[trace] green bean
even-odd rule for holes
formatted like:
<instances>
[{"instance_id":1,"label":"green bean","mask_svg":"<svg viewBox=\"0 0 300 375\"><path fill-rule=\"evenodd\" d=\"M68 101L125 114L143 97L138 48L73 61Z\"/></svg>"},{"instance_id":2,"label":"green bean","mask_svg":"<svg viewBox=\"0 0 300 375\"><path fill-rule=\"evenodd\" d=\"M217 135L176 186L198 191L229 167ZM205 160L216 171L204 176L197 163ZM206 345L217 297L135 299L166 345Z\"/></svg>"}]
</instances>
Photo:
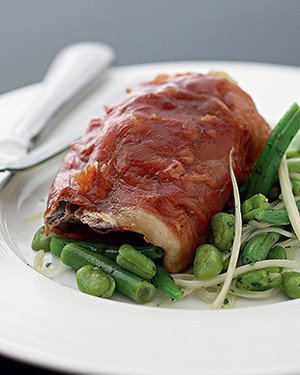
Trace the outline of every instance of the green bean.
<instances>
[{"instance_id":1,"label":"green bean","mask_svg":"<svg viewBox=\"0 0 300 375\"><path fill-rule=\"evenodd\" d=\"M76 243L79 245L89 249L95 252L103 253L111 259L116 259L118 252L118 247L117 245L113 245L102 243L98 243L79 240L67 237L55 235L51 240L50 245L50 249L53 254L59 257L64 246L70 243Z\"/></svg>"},{"instance_id":2,"label":"green bean","mask_svg":"<svg viewBox=\"0 0 300 375\"><path fill-rule=\"evenodd\" d=\"M236 280L236 286L241 289L253 291L262 291L270 289L275 287L279 287L282 281L282 277L280 273L276 272L271 272L266 269L256 270L250 271L239 276Z\"/></svg>"},{"instance_id":3,"label":"green bean","mask_svg":"<svg viewBox=\"0 0 300 375\"><path fill-rule=\"evenodd\" d=\"M286 209L284 207L283 209L275 210L270 210L260 209L255 213L255 217L254 218L258 221L265 222L271 224L273 224L279 226L288 225L290 224L290 220ZM299 211L300 209L300 201L296 201L296 205Z\"/></svg>"},{"instance_id":4,"label":"green bean","mask_svg":"<svg viewBox=\"0 0 300 375\"><path fill-rule=\"evenodd\" d=\"M45 231L45 226L41 226L35 233L31 244L32 249L36 251L41 250L48 252L50 251L50 241L54 234L53 232L50 232L48 236L46 236Z\"/></svg>"},{"instance_id":5,"label":"green bean","mask_svg":"<svg viewBox=\"0 0 300 375\"><path fill-rule=\"evenodd\" d=\"M279 226L291 224L286 209L274 210L269 210L259 209L255 214L255 215L254 219L260 222L265 222L271 224L277 225Z\"/></svg>"},{"instance_id":6,"label":"green bean","mask_svg":"<svg viewBox=\"0 0 300 375\"><path fill-rule=\"evenodd\" d=\"M245 201L244 201L242 205L242 209L243 221L246 222L255 218L255 213L263 209L268 210L266 209L271 209L271 206L268 201L267 197L260 193L254 195Z\"/></svg>"},{"instance_id":7,"label":"green bean","mask_svg":"<svg viewBox=\"0 0 300 375\"><path fill-rule=\"evenodd\" d=\"M193 272L195 276L198 280L206 280L214 277L220 274L223 268L223 260L222 253L214 245L208 244L204 244L196 249L196 254L194 259Z\"/></svg>"},{"instance_id":8,"label":"green bean","mask_svg":"<svg viewBox=\"0 0 300 375\"><path fill-rule=\"evenodd\" d=\"M246 199L257 193L261 193L267 196L272 186L277 179L277 172L282 159L282 157L289 146L293 138L297 133L300 126L300 108L295 102L284 115L273 130L256 164L253 173L246 183L241 188L241 193L245 200Z\"/></svg>"},{"instance_id":9,"label":"green bean","mask_svg":"<svg viewBox=\"0 0 300 375\"><path fill-rule=\"evenodd\" d=\"M269 252L266 259L287 259L287 257L285 249L281 246L277 245L278 246L273 247ZM280 267L268 267L267 269L271 272L279 272L283 269Z\"/></svg>"},{"instance_id":10,"label":"green bean","mask_svg":"<svg viewBox=\"0 0 300 375\"><path fill-rule=\"evenodd\" d=\"M102 253L111 259L115 261L119 252L119 245L114 245L103 243L90 242L81 240L78 240L66 237L55 235L50 243L50 249L53 254L59 257L64 246L69 243L76 243L93 251L96 252ZM158 259L162 257L164 252L162 248L157 246L152 245L148 245L140 246L136 246L136 249L146 256L151 259Z\"/></svg>"},{"instance_id":11,"label":"green bean","mask_svg":"<svg viewBox=\"0 0 300 375\"><path fill-rule=\"evenodd\" d=\"M51 239L50 244L50 250L53 255L60 257L63 247L68 243L70 243L74 241L73 239L65 237L55 236Z\"/></svg>"},{"instance_id":12,"label":"green bean","mask_svg":"<svg viewBox=\"0 0 300 375\"><path fill-rule=\"evenodd\" d=\"M95 267L91 265L86 265L77 270L76 275L77 284L79 289L83 292L92 295L104 298L108 298L111 297L115 289L115 283L114 279L110 276L101 271L98 267Z\"/></svg>"},{"instance_id":13,"label":"green bean","mask_svg":"<svg viewBox=\"0 0 300 375\"><path fill-rule=\"evenodd\" d=\"M119 253L116 259L116 263L126 270L130 271L146 280L151 280L156 272L156 267L152 260L148 258L143 254L130 245L124 243L119 249Z\"/></svg>"},{"instance_id":14,"label":"green bean","mask_svg":"<svg viewBox=\"0 0 300 375\"><path fill-rule=\"evenodd\" d=\"M242 252L242 264L252 264L258 261L266 259L270 250L275 244L281 236L278 232L267 232L258 234L250 239L247 243Z\"/></svg>"},{"instance_id":15,"label":"green bean","mask_svg":"<svg viewBox=\"0 0 300 375\"><path fill-rule=\"evenodd\" d=\"M115 262L102 254L94 252L86 248L75 243L70 243L64 247L61 253L61 259L64 264L76 270L88 264L99 268L104 272L112 277L115 281L117 290L139 303L144 303L149 302L154 298L156 289L151 283L128 271L123 269Z\"/></svg>"},{"instance_id":16,"label":"green bean","mask_svg":"<svg viewBox=\"0 0 300 375\"><path fill-rule=\"evenodd\" d=\"M94 252L103 254L104 255L110 259L115 261L118 254L118 249L113 246L109 245L107 245L107 248L98 248L92 245L90 247L86 245L83 245L83 247L85 247L90 250Z\"/></svg>"},{"instance_id":17,"label":"green bean","mask_svg":"<svg viewBox=\"0 0 300 375\"><path fill-rule=\"evenodd\" d=\"M226 272L228 269L230 261L230 257L227 257L227 258L223 260L222 271L222 272Z\"/></svg>"},{"instance_id":18,"label":"green bean","mask_svg":"<svg viewBox=\"0 0 300 375\"><path fill-rule=\"evenodd\" d=\"M288 148L286 152L286 157L289 158L293 158L300 157L300 134L299 131L292 141Z\"/></svg>"},{"instance_id":19,"label":"green bean","mask_svg":"<svg viewBox=\"0 0 300 375\"><path fill-rule=\"evenodd\" d=\"M164 250L160 247L153 245L149 244L151 245L137 246L135 246L136 249L149 258L153 260L157 259L162 258L163 254L164 254Z\"/></svg>"},{"instance_id":20,"label":"green bean","mask_svg":"<svg viewBox=\"0 0 300 375\"><path fill-rule=\"evenodd\" d=\"M293 299L300 298L300 272L292 271L288 272L283 272L283 277L282 286L285 293L289 298Z\"/></svg>"},{"instance_id":21,"label":"green bean","mask_svg":"<svg viewBox=\"0 0 300 375\"><path fill-rule=\"evenodd\" d=\"M166 269L160 265L157 265L157 271L155 275L152 280L152 282L157 288L161 290L167 294L174 300L179 300L183 297L184 293L180 287L176 285L175 281Z\"/></svg>"},{"instance_id":22,"label":"green bean","mask_svg":"<svg viewBox=\"0 0 300 375\"><path fill-rule=\"evenodd\" d=\"M211 223L213 243L219 250L224 251L229 250L232 246L234 237L235 223L235 217L233 214L229 214L224 212L220 212L212 216Z\"/></svg>"}]
</instances>

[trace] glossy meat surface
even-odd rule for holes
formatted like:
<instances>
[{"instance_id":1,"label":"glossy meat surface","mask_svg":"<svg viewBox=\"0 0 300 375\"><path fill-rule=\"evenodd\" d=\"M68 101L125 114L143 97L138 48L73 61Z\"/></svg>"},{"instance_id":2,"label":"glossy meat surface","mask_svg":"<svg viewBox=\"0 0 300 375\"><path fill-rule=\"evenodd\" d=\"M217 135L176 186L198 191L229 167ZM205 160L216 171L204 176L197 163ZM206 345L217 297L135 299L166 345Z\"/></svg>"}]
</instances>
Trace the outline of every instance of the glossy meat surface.
<instances>
[{"instance_id":1,"label":"glossy meat surface","mask_svg":"<svg viewBox=\"0 0 300 375\"><path fill-rule=\"evenodd\" d=\"M80 140L72 144L71 149L65 158L50 190L45 218L46 227L62 234L80 238L111 238L111 232L116 237L123 231L139 233L149 242L162 247L165 251L164 266L171 272L179 272L192 263L196 247L207 239L209 232L209 220L213 214L223 209L232 192L229 170L229 152L233 149L234 170L239 184L247 178L270 133L269 127L258 113L251 98L227 77L219 74L206 75L192 73L176 75L160 75L150 82L142 84L130 90L123 101L106 109L106 114L103 118L91 121L85 136Z\"/></svg>"}]
</instances>

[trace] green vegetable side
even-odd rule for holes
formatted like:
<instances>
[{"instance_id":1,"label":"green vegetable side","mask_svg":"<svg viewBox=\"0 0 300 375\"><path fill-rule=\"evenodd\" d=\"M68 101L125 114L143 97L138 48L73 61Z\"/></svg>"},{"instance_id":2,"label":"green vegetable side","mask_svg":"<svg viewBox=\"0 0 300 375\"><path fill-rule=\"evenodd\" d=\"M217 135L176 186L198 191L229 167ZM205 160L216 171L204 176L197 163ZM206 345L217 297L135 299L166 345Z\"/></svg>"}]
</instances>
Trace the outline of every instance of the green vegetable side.
<instances>
[{"instance_id":1,"label":"green vegetable side","mask_svg":"<svg viewBox=\"0 0 300 375\"><path fill-rule=\"evenodd\" d=\"M178 301L194 291L201 300L213 303L231 274L230 286L222 307L233 307L236 298L269 298L283 291L289 299L300 298L300 272L295 271L300 265L294 258L295 251L299 251L300 240L294 230L294 221L300 222L300 135L296 136L300 128L300 107L294 103L273 130L249 180L240 187L240 214L242 218L242 224L239 248L234 250L237 239L237 210L234 215L230 210L215 214L211 220L211 236L209 242L196 249L193 267L187 274L170 275L162 266L163 249L150 245L136 248L129 244L118 246L108 244L79 241L51 233L46 237L44 227L39 228L32 241L32 250L50 251L53 256L60 257L62 263L76 271L77 286L82 292L103 298L110 298L116 290L138 303L146 303L152 301L159 290L173 301ZM293 192L292 198L280 193L284 191L283 186L288 186ZM280 168L288 170L289 178L285 180L283 172L279 174ZM231 260L234 251L239 251L236 264ZM291 204L297 213L291 211ZM294 202L287 204L288 199Z\"/></svg>"},{"instance_id":2,"label":"green vegetable side","mask_svg":"<svg viewBox=\"0 0 300 375\"><path fill-rule=\"evenodd\" d=\"M159 264L163 255L163 251L160 247L149 245L133 247L133 246L126 244L119 246L101 243L87 242L59 236L52 232L47 237L45 234L45 227L43 226L35 233L32 243L32 249L37 250L51 251L54 256L60 257L63 264L75 270L78 288L85 293L104 298L108 298L112 296L115 289L128 297L134 301L141 304L149 302L153 300L156 294L156 289L161 289L166 295L175 300L179 300L183 295L182 289L176 285L171 275Z\"/></svg>"}]
</instances>

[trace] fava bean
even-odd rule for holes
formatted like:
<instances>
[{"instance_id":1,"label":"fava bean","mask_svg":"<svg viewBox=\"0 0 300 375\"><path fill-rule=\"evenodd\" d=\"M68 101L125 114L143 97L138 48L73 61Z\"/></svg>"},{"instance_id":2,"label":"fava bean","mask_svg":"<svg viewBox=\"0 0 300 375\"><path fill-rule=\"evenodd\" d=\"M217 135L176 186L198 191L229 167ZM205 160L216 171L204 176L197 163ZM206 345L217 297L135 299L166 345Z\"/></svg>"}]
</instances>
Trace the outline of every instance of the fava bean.
<instances>
[{"instance_id":1,"label":"fava bean","mask_svg":"<svg viewBox=\"0 0 300 375\"><path fill-rule=\"evenodd\" d=\"M300 272L292 271L288 272L284 272L282 276L283 277L282 286L285 293L289 298L293 299L300 298Z\"/></svg>"},{"instance_id":2,"label":"fava bean","mask_svg":"<svg viewBox=\"0 0 300 375\"><path fill-rule=\"evenodd\" d=\"M101 271L98 267L95 267L91 265L86 265L77 270L76 275L77 284L79 289L83 292L92 295L104 298L109 298L113 293L115 289L115 283L114 279L110 276Z\"/></svg>"},{"instance_id":3,"label":"fava bean","mask_svg":"<svg viewBox=\"0 0 300 375\"><path fill-rule=\"evenodd\" d=\"M267 259L287 259L287 255L285 250L283 246L277 245L270 249L270 250L268 254Z\"/></svg>"},{"instance_id":4,"label":"fava bean","mask_svg":"<svg viewBox=\"0 0 300 375\"><path fill-rule=\"evenodd\" d=\"M195 257L194 261L193 272L195 276L198 280L206 280L214 277L220 274L223 268L223 260L222 253L214 245L208 244L204 244L197 248Z\"/></svg>"},{"instance_id":5,"label":"fava bean","mask_svg":"<svg viewBox=\"0 0 300 375\"><path fill-rule=\"evenodd\" d=\"M133 273L121 268L117 263L102 254L96 253L75 243L70 243L64 247L61 253L61 259L64 264L76 270L88 264L99 268L114 279L116 284L116 288L122 293L139 303L144 303L149 302L154 298L156 290L154 285L134 274Z\"/></svg>"},{"instance_id":6,"label":"fava bean","mask_svg":"<svg viewBox=\"0 0 300 375\"><path fill-rule=\"evenodd\" d=\"M224 251L229 250L232 246L234 237L235 225L235 217L233 214L229 214L224 212L221 212L214 215L211 220L212 235L213 243L219 250Z\"/></svg>"},{"instance_id":7,"label":"fava bean","mask_svg":"<svg viewBox=\"0 0 300 375\"><path fill-rule=\"evenodd\" d=\"M282 277L280 273L276 272L276 273L271 272L266 269L256 270L250 271L239 276L236 281L236 286L241 289L253 291L262 291L270 289L275 287L279 287L282 281Z\"/></svg>"}]
</instances>

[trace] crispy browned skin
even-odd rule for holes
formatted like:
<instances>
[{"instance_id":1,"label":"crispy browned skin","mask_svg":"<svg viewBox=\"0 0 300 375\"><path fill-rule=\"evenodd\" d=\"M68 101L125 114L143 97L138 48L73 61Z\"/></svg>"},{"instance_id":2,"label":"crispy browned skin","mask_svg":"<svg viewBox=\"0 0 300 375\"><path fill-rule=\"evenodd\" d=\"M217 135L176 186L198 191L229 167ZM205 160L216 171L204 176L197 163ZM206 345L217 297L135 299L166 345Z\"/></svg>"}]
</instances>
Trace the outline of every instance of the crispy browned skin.
<instances>
[{"instance_id":1,"label":"crispy browned skin","mask_svg":"<svg viewBox=\"0 0 300 375\"><path fill-rule=\"evenodd\" d=\"M140 233L148 241L165 249L164 266L171 272L179 272L192 263L196 247L208 239L210 217L222 209L230 197L232 188L229 171L229 153L234 148L233 161L235 173L239 184L247 178L269 135L270 129L256 109L252 99L233 82L222 75L183 74L179 75L161 75L152 81L138 86L131 90L122 102L107 108L107 114L101 119L92 121L86 134L82 139L72 144L71 149L65 158L50 190L47 209L45 213L45 223L48 230L52 229L62 234L84 239L94 233L94 238L101 238L101 233L125 231Z\"/></svg>"}]
</instances>

